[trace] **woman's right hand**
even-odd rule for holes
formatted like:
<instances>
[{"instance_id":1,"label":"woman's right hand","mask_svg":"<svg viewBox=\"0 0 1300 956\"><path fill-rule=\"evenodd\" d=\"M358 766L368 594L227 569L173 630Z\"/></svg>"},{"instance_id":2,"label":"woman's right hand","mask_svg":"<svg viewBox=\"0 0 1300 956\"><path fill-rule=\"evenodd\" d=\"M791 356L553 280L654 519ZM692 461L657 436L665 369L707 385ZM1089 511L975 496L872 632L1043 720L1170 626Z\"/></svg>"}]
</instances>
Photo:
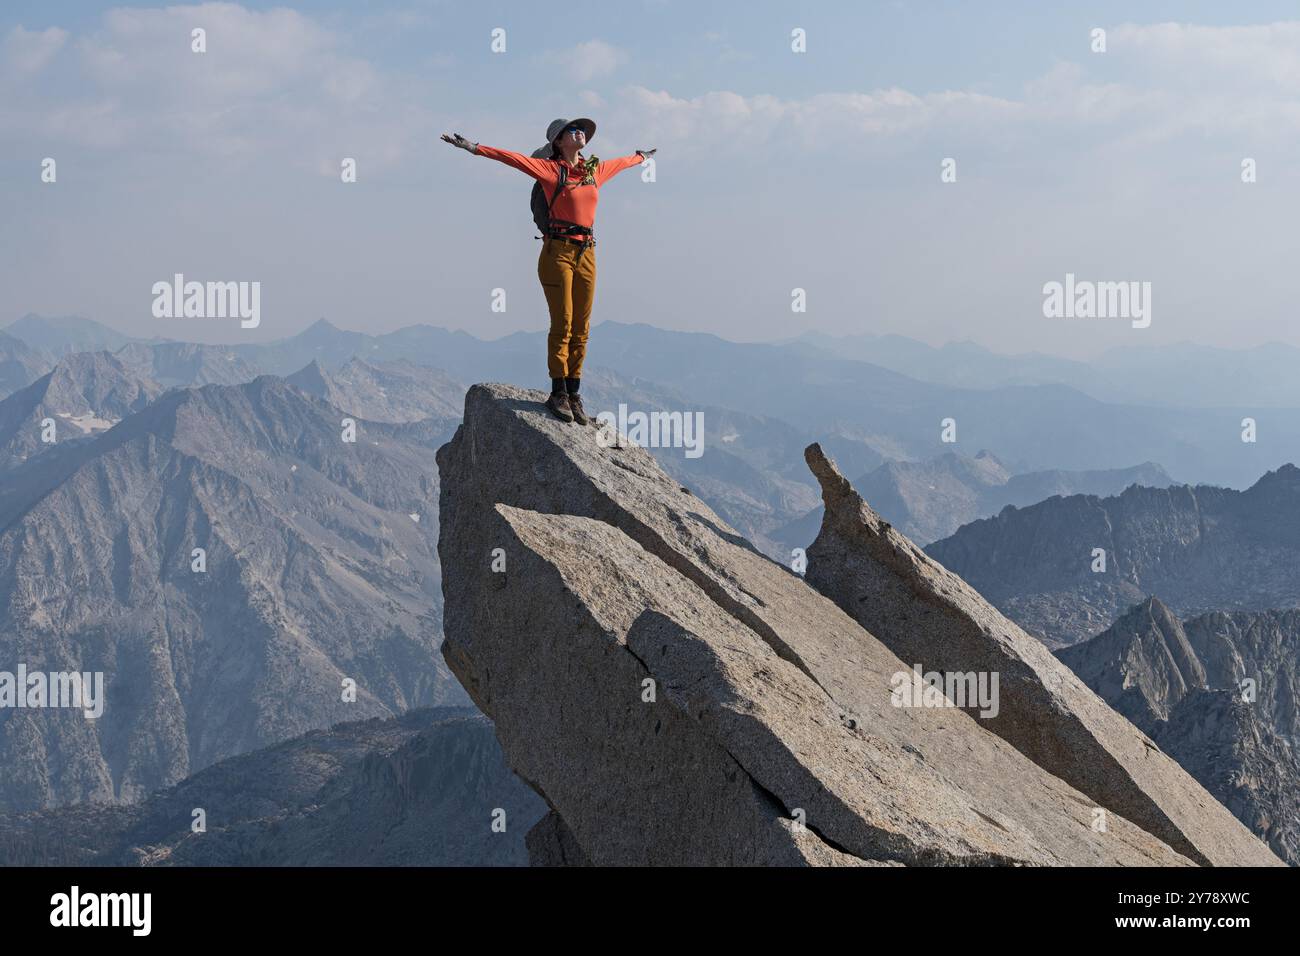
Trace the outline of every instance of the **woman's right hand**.
<instances>
[{"instance_id":1,"label":"woman's right hand","mask_svg":"<svg viewBox=\"0 0 1300 956\"><path fill-rule=\"evenodd\" d=\"M445 133L441 135L441 139L455 146L466 150L472 153L477 153L477 144L471 142L460 134L456 133L450 135Z\"/></svg>"}]
</instances>

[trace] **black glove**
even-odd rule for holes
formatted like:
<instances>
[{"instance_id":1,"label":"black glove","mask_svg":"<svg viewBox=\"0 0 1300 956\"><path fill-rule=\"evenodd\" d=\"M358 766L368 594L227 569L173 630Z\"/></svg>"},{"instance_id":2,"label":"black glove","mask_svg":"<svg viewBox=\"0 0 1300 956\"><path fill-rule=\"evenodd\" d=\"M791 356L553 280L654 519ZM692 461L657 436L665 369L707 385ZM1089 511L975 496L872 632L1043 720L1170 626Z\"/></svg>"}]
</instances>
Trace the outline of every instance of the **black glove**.
<instances>
[{"instance_id":1,"label":"black glove","mask_svg":"<svg viewBox=\"0 0 1300 956\"><path fill-rule=\"evenodd\" d=\"M466 150L472 153L477 153L478 143L473 143L458 133L451 135L445 133L441 135L441 139L455 146Z\"/></svg>"},{"instance_id":2,"label":"black glove","mask_svg":"<svg viewBox=\"0 0 1300 956\"><path fill-rule=\"evenodd\" d=\"M649 150L636 150L636 153L642 156L643 158L647 158L654 155L657 151L657 148L653 148Z\"/></svg>"}]
</instances>

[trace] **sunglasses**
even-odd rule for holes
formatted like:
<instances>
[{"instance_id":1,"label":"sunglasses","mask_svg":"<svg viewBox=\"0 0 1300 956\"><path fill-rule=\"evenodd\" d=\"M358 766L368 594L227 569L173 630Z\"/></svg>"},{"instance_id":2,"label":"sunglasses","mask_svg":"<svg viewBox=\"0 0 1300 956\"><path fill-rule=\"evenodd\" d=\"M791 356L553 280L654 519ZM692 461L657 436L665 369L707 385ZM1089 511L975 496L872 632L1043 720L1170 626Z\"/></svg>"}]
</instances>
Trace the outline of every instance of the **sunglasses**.
<instances>
[{"instance_id":1,"label":"sunglasses","mask_svg":"<svg viewBox=\"0 0 1300 956\"><path fill-rule=\"evenodd\" d=\"M582 127L575 125L567 126L563 132L568 133L578 132L581 131L585 132Z\"/></svg>"}]
</instances>

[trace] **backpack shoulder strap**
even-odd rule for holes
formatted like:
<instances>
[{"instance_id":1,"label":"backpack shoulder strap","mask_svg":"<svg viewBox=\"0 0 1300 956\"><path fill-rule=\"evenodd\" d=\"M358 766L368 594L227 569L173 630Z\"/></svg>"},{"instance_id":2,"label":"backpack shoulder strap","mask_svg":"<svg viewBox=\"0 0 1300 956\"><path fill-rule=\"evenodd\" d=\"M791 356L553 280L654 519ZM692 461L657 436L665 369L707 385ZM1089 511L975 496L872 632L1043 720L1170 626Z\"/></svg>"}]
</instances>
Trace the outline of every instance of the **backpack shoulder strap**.
<instances>
[{"instance_id":1,"label":"backpack shoulder strap","mask_svg":"<svg viewBox=\"0 0 1300 956\"><path fill-rule=\"evenodd\" d=\"M550 213L559 194L566 184L567 180L567 170L565 166L557 160L556 163L558 168L557 183L556 187L551 196L547 205L548 225L549 223ZM544 236L535 236L535 238L544 238Z\"/></svg>"},{"instance_id":2,"label":"backpack shoulder strap","mask_svg":"<svg viewBox=\"0 0 1300 956\"><path fill-rule=\"evenodd\" d=\"M558 170L557 185L548 204L548 213L553 206L560 192L567 183L567 169L564 164L557 161Z\"/></svg>"}]
</instances>

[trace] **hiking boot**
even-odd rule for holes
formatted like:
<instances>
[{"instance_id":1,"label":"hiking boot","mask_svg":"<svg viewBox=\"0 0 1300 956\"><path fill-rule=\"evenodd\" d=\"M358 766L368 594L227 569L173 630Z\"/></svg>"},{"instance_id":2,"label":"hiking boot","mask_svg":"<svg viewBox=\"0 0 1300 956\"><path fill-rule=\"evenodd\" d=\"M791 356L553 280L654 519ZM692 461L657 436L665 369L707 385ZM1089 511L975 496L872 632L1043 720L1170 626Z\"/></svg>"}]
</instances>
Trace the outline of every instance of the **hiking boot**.
<instances>
[{"instance_id":1,"label":"hiking boot","mask_svg":"<svg viewBox=\"0 0 1300 956\"><path fill-rule=\"evenodd\" d=\"M551 393L545 404L559 420L570 423L574 422L574 416L571 410L569 396L564 393Z\"/></svg>"},{"instance_id":2,"label":"hiking boot","mask_svg":"<svg viewBox=\"0 0 1300 956\"><path fill-rule=\"evenodd\" d=\"M580 395L576 393L570 393L567 397L573 420L578 424L584 426L589 424L590 419L585 413Z\"/></svg>"}]
</instances>

